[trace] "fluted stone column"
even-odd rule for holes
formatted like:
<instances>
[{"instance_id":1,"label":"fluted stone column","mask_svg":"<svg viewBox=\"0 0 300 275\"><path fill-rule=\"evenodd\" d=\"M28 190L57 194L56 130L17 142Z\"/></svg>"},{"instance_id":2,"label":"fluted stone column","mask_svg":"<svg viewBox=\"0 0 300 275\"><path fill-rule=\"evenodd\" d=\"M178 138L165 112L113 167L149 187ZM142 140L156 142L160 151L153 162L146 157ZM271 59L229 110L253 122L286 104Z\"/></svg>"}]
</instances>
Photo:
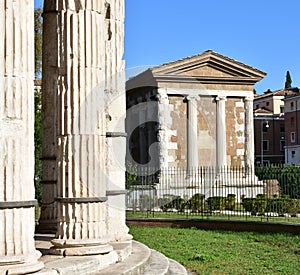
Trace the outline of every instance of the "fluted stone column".
<instances>
[{"instance_id":1,"label":"fluted stone column","mask_svg":"<svg viewBox=\"0 0 300 275\"><path fill-rule=\"evenodd\" d=\"M244 101L245 107L245 164L247 168L253 169L254 165L254 132L253 111L253 98L252 96L250 97L245 97Z\"/></svg>"},{"instance_id":2,"label":"fluted stone column","mask_svg":"<svg viewBox=\"0 0 300 275\"><path fill-rule=\"evenodd\" d=\"M216 106L217 104L216 111L217 109L216 118L216 150L217 155L216 157L217 163L217 167L224 167L227 165L226 154L227 156L226 148L227 150L226 137L226 111L225 107L226 103L226 96L219 96L217 97L216 98Z\"/></svg>"},{"instance_id":3,"label":"fluted stone column","mask_svg":"<svg viewBox=\"0 0 300 275\"><path fill-rule=\"evenodd\" d=\"M126 225L125 194L126 194L125 185L125 166L126 144L125 121L126 113L125 71L125 63L122 59L124 52L124 0L112 0L106 1L106 13L105 18L106 30L108 30L108 34L105 44L105 61L106 77L109 81L105 82L104 88L106 92L105 96L106 138L106 185L107 207L107 215L106 219L107 229L111 241L123 241L133 238L128 233L129 229Z\"/></svg>"},{"instance_id":4,"label":"fluted stone column","mask_svg":"<svg viewBox=\"0 0 300 275\"><path fill-rule=\"evenodd\" d=\"M190 172L198 167L198 121L197 114L198 116L197 104L197 100L199 100L199 96L188 96L186 97L187 103L187 113L188 117L187 128L187 167L189 172Z\"/></svg>"},{"instance_id":5,"label":"fluted stone column","mask_svg":"<svg viewBox=\"0 0 300 275\"><path fill-rule=\"evenodd\" d=\"M0 44L0 157L0 274L25 274L35 272L43 268L43 264L37 261L42 253L35 250L34 241L35 209L36 202L34 198L34 81L34 17L34 7L33 0L19 0L15 1L7 0L2 0L0 6L0 30L2 37Z\"/></svg>"},{"instance_id":6,"label":"fluted stone column","mask_svg":"<svg viewBox=\"0 0 300 275\"><path fill-rule=\"evenodd\" d=\"M56 238L51 242L55 245L50 252L57 254L71 255L104 254L112 251L112 246L107 243L112 240L107 219L107 140L106 121L112 118L107 114L106 95L113 82L114 67L118 64L111 62L112 53L107 50L107 43L112 40L114 32L123 31L107 20L115 9L123 7L123 0L102 1L46 0L44 6L44 18L49 29L50 27L48 39L55 44L52 54L58 58L53 60L52 74L53 86L57 85L56 95L56 135L57 153L56 157L57 179L57 216L58 220ZM118 40L111 48L112 52L119 44Z\"/></svg>"}]
</instances>

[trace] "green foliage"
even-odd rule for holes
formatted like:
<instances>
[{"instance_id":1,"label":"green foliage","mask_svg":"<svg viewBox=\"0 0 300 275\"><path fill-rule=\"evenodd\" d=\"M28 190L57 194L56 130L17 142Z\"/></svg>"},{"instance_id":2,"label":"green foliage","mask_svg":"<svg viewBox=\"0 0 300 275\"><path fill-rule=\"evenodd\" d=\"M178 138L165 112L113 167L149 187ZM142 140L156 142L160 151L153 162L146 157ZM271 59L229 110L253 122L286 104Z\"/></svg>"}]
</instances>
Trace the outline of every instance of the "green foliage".
<instances>
[{"instance_id":1,"label":"green foliage","mask_svg":"<svg viewBox=\"0 0 300 275\"><path fill-rule=\"evenodd\" d=\"M137 165L132 163L133 162L126 161L126 171L125 175L126 179L126 189L129 189L135 182L136 184L137 178Z\"/></svg>"},{"instance_id":2,"label":"green foliage","mask_svg":"<svg viewBox=\"0 0 300 275\"><path fill-rule=\"evenodd\" d=\"M286 74L285 89L290 88L291 88L292 80L290 74L290 73L288 70Z\"/></svg>"},{"instance_id":3,"label":"green foliage","mask_svg":"<svg viewBox=\"0 0 300 275\"><path fill-rule=\"evenodd\" d=\"M225 209L227 210L231 210L232 212L235 208L236 199L236 195L234 194L228 194L226 199L225 200Z\"/></svg>"},{"instance_id":4,"label":"green foliage","mask_svg":"<svg viewBox=\"0 0 300 275\"><path fill-rule=\"evenodd\" d=\"M186 201L184 199L179 196L174 196L171 201L161 206L161 208L164 212L165 211L169 209L177 209L179 211L183 211L184 207L185 209Z\"/></svg>"},{"instance_id":5,"label":"green foliage","mask_svg":"<svg viewBox=\"0 0 300 275\"><path fill-rule=\"evenodd\" d=\"M208 209L209 211L224 210L231 210L231 211L235 209L236 197L236 195L234 194L228 194L227 197L216 196L214 197L209 197L207 200Z\"/></svg>"},{"instance_id":6,"label":"green foliage","mask_svg":"<svg viewBox=\"0 0 300 275\"><path fill-rule=\"evenodd\" d=\"M251 214L256 215L261 215L267 212L272 212L277 213L280 215L287 214L291 214L289 215L294 216L298 213L300 213L300 200L298 199L292 199L287 196L285 196L278 198L276 197L272 198L268 198L264 195L257 195L257 197L255 198L242 198L242 205L247 212L251 212Z\"/></svg>"},{"instance_id":7,"label":"green foliage","mask_svg":"<svg viewBox=\"0 0 300 275\"><path fill-rule=\"evenodd\" d=\"M261 194L260 194L255 198L242 198L242 204L246 212L251 212L252 215L256 215L257 214L261 215L266 212L267 203L267 199L265 195Z\"/></svg>"},{"instance_id":8,"label":"green foliage","mask_svg":"<svg viewBox=\"0 0 300 275\"><path fill-rule=\"evenodd\" d=\"M186 203L185 208L187 209L191 209L193 213L194 212L203 212L205 209L205 196L202 194L196 193L198 194L193 195Z\"/></svg>"},{"instance_id":9,"label":"green foliage","mask_svg":"<svg viewBox=\"0 0 300 275\"><path fill-rule=\"evenodd\" d=\"M35 42L35 76L37 77L41 74L42 66L42 30L43 28L42 11L43 13L42 8L36 8L34 12L34 28L35 38L34 36Z\"/></svg>"},{"instance_id":10,"label":"green foliage","mask_svg":"<svg viewBox=\"0 0 300 275\"><path fill-rule=\"evenodd\" d=\"M272 92L269 88L268 90L263 93L266 94L272 93Z\"/></svg>"},{"instance_id":11,"label":"green foliage","mask_svg":"<svg viewBox=\"0 0 300 275\"><path fill-rule=\"evenodd\" d=\"M300 198L300 166L294 165L272 165L270 166L255 166L255 172L256 176L261 180L275 179L279 181L279 185L281 189L283 195L287 195L291 198Z\"/></svg>"},{"instance_id":12,"label":"green foliage","mask_svg":"<svg viewBox=\"0 0 300 275\"><path fill-rule=\"evenodd\" d=\"M216 197L209 197L207 200L208 208L210 211L223 210L225 209L226 203L226 198L224 197L218 196L214 196Z\"/></svg>"},{"instance_id":13,"label":"green foliage","mask_svg":"<svg viewBox=\"0 0 300 275\"><path fill-rule=\"evenodd\" d=\"M34 130L34 135L35 157L35 173L34 177L35 189L35 196L39 203L41 203L42 197L41 185L42 173L42 164L41 160L42 154L42 112L41 93L41 89L36 89L34 92L35 117ZM35 42L35 75L36 77L40 76L42 67L42 8L37 8L34 12L34 28L35 38L34 36Z\"/></svg>"},{"instance_id":14,"label":"green foliage","mask_svg":"<svg viewBox=\"0 0 300 275\"><path fill-rule=\"evenodd\" d=\"M35 173L34 177L35 187L35 196L39 203L41 203L42 195L41 189L42 169L42 163L41 159L42 155L42 114L41 93L41 89L35 89L34 94L35 115L34 130L34 135L35 157Z\"/></svg>"}]
</instances>

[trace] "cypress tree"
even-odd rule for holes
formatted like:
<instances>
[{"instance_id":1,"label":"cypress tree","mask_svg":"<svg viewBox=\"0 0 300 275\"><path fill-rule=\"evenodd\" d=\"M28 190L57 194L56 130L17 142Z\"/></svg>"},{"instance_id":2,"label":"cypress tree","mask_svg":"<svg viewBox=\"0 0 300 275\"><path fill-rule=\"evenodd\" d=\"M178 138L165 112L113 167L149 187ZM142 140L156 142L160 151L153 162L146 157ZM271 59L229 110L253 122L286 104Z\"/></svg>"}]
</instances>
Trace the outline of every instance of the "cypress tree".
<instances>
[{"instance_id":1,"label":"cypress tree","mask_svg":"<svg viewBox=\"0 0 300 275\"><path fill-rule=\"evenodd\" d=\"M290 73L288 70L286 74L285 89L290 88L291 88L292 80L290 74Z\"/></svg>"}]
</instances>

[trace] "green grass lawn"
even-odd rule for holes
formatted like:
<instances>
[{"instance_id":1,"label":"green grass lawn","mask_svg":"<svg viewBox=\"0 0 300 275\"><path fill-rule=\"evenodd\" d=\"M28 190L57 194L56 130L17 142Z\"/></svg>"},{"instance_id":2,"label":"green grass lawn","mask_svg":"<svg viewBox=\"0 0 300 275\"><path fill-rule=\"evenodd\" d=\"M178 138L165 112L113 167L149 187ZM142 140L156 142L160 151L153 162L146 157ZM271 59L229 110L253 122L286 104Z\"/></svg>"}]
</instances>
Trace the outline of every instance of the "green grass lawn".
<instances>
[{"instance_id":1,"label":"green grass lawn","mask_svg":"<svg viewBox=\"0 0 300 275\"><path fill-rule=\"evenodd\" d=\"M187 269L195 271L198 274L230 274L234 275L239 274L300 274L300 236L285 234L257 233L247 232L209 231L194 229L154 228L130 226L130 232L134 237L134 239L143 243L150 247L183 264Z\"/></svg>"}]
</instances>

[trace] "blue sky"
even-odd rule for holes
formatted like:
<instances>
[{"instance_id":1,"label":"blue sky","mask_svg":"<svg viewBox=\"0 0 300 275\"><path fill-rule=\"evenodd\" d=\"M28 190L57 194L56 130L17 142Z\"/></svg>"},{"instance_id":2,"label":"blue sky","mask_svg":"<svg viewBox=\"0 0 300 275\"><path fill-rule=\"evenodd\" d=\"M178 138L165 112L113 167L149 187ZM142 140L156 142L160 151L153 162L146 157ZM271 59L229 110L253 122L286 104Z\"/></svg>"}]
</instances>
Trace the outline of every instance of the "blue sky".
<instances>
[{"instance_id":1,"label":"blue sky","mask_svg":"<svg viewBox=\"0 0 300 275\"><path fill-rule=\"evenodd\" d=\"M293 81L292 86L300 86L300 33L299 20L300 0L250 0L246 1L234 0L125 0L126 6L125 31L125 52L124 56L127 68L161 64L170 61L200 53L206 50L210 49L266 72L267 76L255 86L258 93L262 93L268 89L274 90L283 88L285 80L286 71L289 70ZM40 6L43 0L35 0L35 6Z\"/></svg>"}]
</instances>

